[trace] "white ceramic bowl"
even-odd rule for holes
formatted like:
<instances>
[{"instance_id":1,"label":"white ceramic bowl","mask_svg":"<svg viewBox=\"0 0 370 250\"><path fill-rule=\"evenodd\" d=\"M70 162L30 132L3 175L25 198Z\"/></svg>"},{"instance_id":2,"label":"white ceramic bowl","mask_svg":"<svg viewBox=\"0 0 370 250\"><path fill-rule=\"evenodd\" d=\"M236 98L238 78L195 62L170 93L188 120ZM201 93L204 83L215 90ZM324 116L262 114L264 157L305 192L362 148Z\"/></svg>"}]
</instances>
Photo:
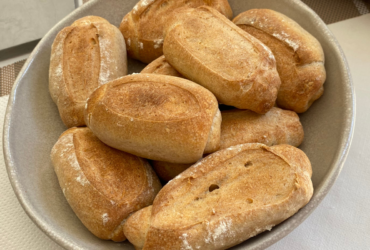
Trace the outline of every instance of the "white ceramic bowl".
<instances>
[{"instance_id":1,"label":"white ceramic bowl","mask_svg":"<svg viewBox=\"0 0 370 250\"><path fill-rule=\"evenodd\" d=\"M56 25L41 41L30 56L18 77L10 97L5 122L3 139L5 159L10 180L21 205L33 221L48 235L59 244L68 249L134 249L129 242L117 243L98 239L85 228L72 211L65 199L60 188L49 157L51 149L59 136L66 129L60 120L57 108L50 97L48 89L48 75L51 46L56 35L63 27L68 26L75 20L87 15L96 15L101 16L118 26L124 15L132 9L138 0L94 0L79 8ZM300 224L317 206L328 192L339 174L349 149L354 127L354 93L346 60L337 42L322 20L310 9L299 0L251 0L247 1L229 0L235 15L252 8L269 8L283 13L296 21L320 41L325 51L327 76L324 95L305 113L300 115L305 131L305 140L301 147L311 160L313 169L313 183L315 191L311 201L295 215L268 232L263 233L232 248L236 249L263 249L285 236ZM129 73L140 71L144 64L129 59Z\"/></svg>"}]
</instances>

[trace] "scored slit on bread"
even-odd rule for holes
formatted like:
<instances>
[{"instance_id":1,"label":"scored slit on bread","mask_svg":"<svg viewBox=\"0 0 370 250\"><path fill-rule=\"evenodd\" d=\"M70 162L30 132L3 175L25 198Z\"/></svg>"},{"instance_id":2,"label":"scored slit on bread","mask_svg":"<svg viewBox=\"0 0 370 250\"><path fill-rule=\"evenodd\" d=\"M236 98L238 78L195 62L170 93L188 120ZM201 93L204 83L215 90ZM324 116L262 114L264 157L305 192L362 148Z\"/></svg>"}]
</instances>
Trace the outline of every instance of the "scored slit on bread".
<instances>
[{"instance_id":1,"label":"scored slit on bread","mask_svg":"<svg viewBox=\"0 0 370 250\"><path fill-rule=\"evenodd\" d=\"M200 84L212 92L220 103L232 106L241 109L248 109L258 113L264 114L274 106L280 84L280 79L276 70L275 59L270 50L261 42L239 28L229 20L210 7L202 6L195 9L177 9L170 17L166 29L163 51L167 61L179 72L188 79Z\"/></svg>"},{"instance_id":2,"label":"scored slit on bread","mask_svg":"<svg viewBox=\"0 0 370 250\"><path fill-rule=\"evenodd\" d=\"M61 30L56 37L52 46L49 75L49 91L53 100L57 105L62 121L68 128L76 126L84 126L84 108L88 97L95 89L109 81L127 74L127 63L126 48L123 37L118 29L103 18L94 16L88 16L75 21L72 25Z\"/></svg>"},{"instance_id":3,"label":"scored slit on bread","mask_svg":"<svg viewBox=\"0 0 370 250\"><path fill-rule=\"evenodd\" d=\"M164 26L168 21L168 15L178 8L186 7L187 8L195 8L204 5L206 5L214 8L229 19L232 19L233 15L231 8L227 0L140 0L134 7L123 19L119 28L126 40L128 55L133 58L148 64L163 54L163 38Z\"/></svg>"},{"instance_id":4,"label":"scored slit on bread","mask_svg":"<svg viewBox=\"0 0 370 250\"><path fill-rule=\"evenodd\" d=\"M300 150L294 147L286 145L279 145L270 148L262 144L243 144L219 151L205 158L185 171L166 185L158 194L151 207L140 210L131 216L125 224L124 231L129 241L133 243L137 249L196 249L226 249L273 227L294 214L309 201L313 193L311 178L312 172L310 163L306 155Z\"/></svg>"},{"instance_id":5,"label":"scored slit on bread","mask_svg":"<svg viewBox=\"0 0 370 250\"><path fill-rule=\"evenodd\" d=\"M53 148L51 153L51 157L58 180L64 195L73 210L81 221L93 234L102 239L110 239L114 241L122 241L126 239L123 230L123 226L124 222L129 215L139 209L151 205L161 186L157 177L146 160L138 157L112 148L102 143L87 127L84 128L72 128L63 133Z\"/></svg>"},{"instance_id":6,"label":"scored slit on bread","mask_svg":"<svg viewBox=\"0 0 370 250\"><path fill-rule=\"evenodd\" d=\"M324 54L321 46L317 39L315 38L305 30L296 22L284 15L275 11L266 9L253 9L240 14L232 21L245 31L258 39L271 49L276 59L276 65L281 81L281 85L278 94L277 101L277 105L282 108L292 110L298 113L305 112L312 104L316 100L322 95L324 90L323 85L326 78L326 73L324 65Z\"/></svg>"},{"instance_id":7,"label":"scored slit on bread","mask_svg":"<svg viewBox=\"0 0 370 250\"><path fill-rule=\"evenodd\" d=\"M206 89L190 81L177 77L152 74L136 74L117 79L97 89L88 100L85 112L85 117L87 125L96 135L100 139L109 146L149 159L179 163L191 163L200 159L206 149L213 152L219 148L221 118L217 101L213 94Z\"/></svg>"}]
</instances>

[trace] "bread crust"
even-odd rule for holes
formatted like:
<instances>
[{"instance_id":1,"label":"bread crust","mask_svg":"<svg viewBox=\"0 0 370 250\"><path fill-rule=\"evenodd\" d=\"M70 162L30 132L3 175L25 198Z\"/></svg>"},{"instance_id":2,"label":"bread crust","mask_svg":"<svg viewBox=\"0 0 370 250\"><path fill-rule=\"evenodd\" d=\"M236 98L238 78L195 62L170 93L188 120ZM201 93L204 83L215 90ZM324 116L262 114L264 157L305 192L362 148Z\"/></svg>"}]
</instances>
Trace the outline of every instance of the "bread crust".
<instances>
[{"instance_id":1,"label":"bread crust","mask_svg":"<svg viewBox=\"0 0 370 250\"><path fill-rule=\"evenodd\" d=\"M102 239L110 239L116 241L122 241L126 239L123 230L123 225L127 217L132 213L146 206L151 205L161 186L158 178L146 160L130 154L108 147L100 141L93 134L90 129L86 128L72 128L63 133L53 148L51 153L51 157L59 183L68 202L73 210L81 221L93 234Z\"/></svg>"},{"instance_id":2,"label":"bread crust","mask_svg":"<svg viewBox=\"0 0 370 250\"><path fill-rule=\"evenodd\" d=\"M271 110L264 115L257 114L248 110L230 110L221 112L223 119L221 129L221 144L220 148L222 149L239 144L250 143L262 143L268 146L272 146L282 144L286 144L297 147L301 144L304 138L304 132L302 124L300 122L299 117L295 112L281 109L274 106Z\"/></svg>"},{"instance_id":3,"label":"bread crust","mask_svg":"<svg viewBox=\"0 0 370 250\"><path fill-rule=\"evenodd\" d=\"M305 112L311 105L316 100L322 95L324 90L323 85L326 78L326 73L324 65L324 54L321 46L317 39L315 38L305 30L296 22L284 15L275 11L267 9L253 9L240 14L233 21L238 26L266 44L272 51L276 59L278 71L282 82L278 93L277 102L278 106L287 109L300 113Z\"/></svg>"},{"instance_id":4,"label":"bread crust","mask_svg":"<svg viewBox=\"0 0 370 250\"><path fill-rule=\"evenodd\" d=\"M226 249L240 243L245 240L273 227L294 214L309 201L313 193L311 178L311 166L307 157L300 149L287 145L280 145L272 147L268 147L262 144L243 144L219 151L207 157L184 172L165 186L158 194L152 206L149 228L142 226L142 230L147 230L139 235L145 235L145 239L136 239L135 243L145 241L143 249ZM131 221L127 221L125 228L129 228L131 223L135 222L134 215ZM135 223L148 223L144 221Z\"/></svg>"},{"instance_id":5,"label":"bread crust","mask_svg":"<svg viewBox=\"0 0 370 250\"><path fill-rule=\"evenodd\" d=\"M249 110L239 110L235 109L221 112L222 117L221 132L220 149L223 149L240 144L251 143L262 143L268 146L272 146L282 144L286 144L297 147L301 144L304 138L304 132L302 124L300 123L299 116L294 112L274 107L264 115L255 113ZM194 164L179 164L157 161L152 161L151 164L160 179L167 181L171 180Z\"/></svg>"},{"instance_id":6,"label":"bread crust","mask_svg":"<svg viewBox=\"0 0 370 250\"><path fill-rule=\"evenodd\" d=\"M231 8L227 0L148 0L140 0L135 6L123 19L119 28L126 40L128 55L133 58L148 64L163 54L162 48L163 46L163 28L168 20L168 15L178 8L184 7L195 8L203 5L207 5L214 8L227 17L227 18L232 19L233 15Z\"/></svg>"},{"instance_id":7,"label":"bread crust","mask_svg":"<svg viewBox=\"0 0 370 250\"><path fill-rule=\"evenodd\" d=\"M202 6L195 9L180 9L172 14L166 28L166 33L163 51L168 62L178 71L187 78L200 84L214 93L220 103L236 107L240 109L248 109L258 113L264 114L274 106L280 84L280 80L276 70L275 59L270 50L261 42L239 28L226 18L213 9L206 6Z\"/></svg>"},{"instance_id":8,"label":"bread crust","mask_svg":"<svg viewBox=\"0 0 370 250\"><path fill-rule=\"evenodd\" d=\"M137 74L124 77L111 82L99 88L93 93L88 101L85 111L85 120L88 127L105 143L110 146L148 159L179 163L189 163L194 162L201 158L206 148L210 148L208 143L215 152L219 147L221 117L216 116L219 112L217 101L213 94L204 88L192 82L181 78L152 74Z\"/></svg>"},{"instance_id":9,"label":"bread crust","mask_svg":"<svg viewBox=\"0 0 370 250\"><path fill-rule=\"evenodd\" d=\"M57 105L62 121L67 127L80 126L85 126L83 114L87 97L98 87L112 80L127 74L127 59L125 43L121 33L118 29L103 18L92 16L88 16L75 21L72 25L61 30L56 37L52 46L49 75L49 91L53 100ZM91 41L85 34L90 31ZM70 43L65 43L68 39Z\"/></svg>"},{"instance_id":10,"label":"bread crust","mask_svg":"<svg viewBox=\"0 0 370 250\"><path fill-rule=\"evenodd\" d=\"M153 61L144 68L140 73L151 73L156 74L173 76L178 77L183 77L180 73L169 64L164 55L160 56L160 57Z\"/></svg>"}]
</instances>

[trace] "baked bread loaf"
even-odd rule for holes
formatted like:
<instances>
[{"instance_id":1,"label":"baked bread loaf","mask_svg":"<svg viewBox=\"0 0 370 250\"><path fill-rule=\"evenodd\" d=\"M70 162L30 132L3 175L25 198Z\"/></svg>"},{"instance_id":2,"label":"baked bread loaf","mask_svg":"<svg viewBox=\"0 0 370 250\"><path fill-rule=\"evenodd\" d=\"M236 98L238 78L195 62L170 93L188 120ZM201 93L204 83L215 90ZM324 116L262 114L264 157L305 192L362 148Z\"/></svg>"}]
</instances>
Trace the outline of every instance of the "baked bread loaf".
<instances>
[{"instance_id":1,"label":"baked bread loaf","mask_svg":"<svg viewBox=\"0 0 370 250\"><path fill-rule=\"evenodd\" d=\"M73 210L81 221L93 234L102 239L118 241L126 240L123 230L123 226L124 222L129 215L137 210L152 204L153 200L160 189L161 185L157 177L146 160L130 154L111 148L100 141L87 127L83 128L72 128L63 133L53 148L51 154L52 162L64 195Z\"/></svg>"},{"instance_id":2,"label":"baked bread loaf","mask_svg":"<svg viewBox=\"0 0 370 250\"><path fill-rule=\"evenodd\" d=\"M129 218L124 226L124 232L128 240L135 245L136 249L200 249L204 250L213 249L226 249L275 226L296 213L301 208L308 203L313 193L313 188L311 180L311 165L307 157L301 150L289 145L280 145L269 147L262 144L243 144L219 151L205 158L188 169L161 189L154 201L152 206L138 211Z\"/></svg>"},{"instance_id":3,"label":"baked bread loaf","mask_svg":"<svg viewBox=\"0 0 370 250\"><path fill-rule=\"evenodd\" d=\"M221 127L221 132L220 149L223 149L240 144L251 143L262 143L268 146L272 146L282 144L286 144L297 147L302 143L304 136L303 128L298 115L294 112L274 107L264 115L255 113L249 110L241 110L235 109L233 110L221 111L222 120ZM178 164L159 161L152 161L151 164L154 170L157 174L159 178L165 181L169 181L194 164Z\"/></svg>"},{"instance_id":4,"label":"baked bread loaf","mask_svg":"<svg viewBox=\"0 0 370 250\"><path fill-rule=\"evenodd\" d=\"M101 17L92 16L88 16L75 21L72 25L61 30L56 37L52 46L49 75L49 90L53 101L57 104L60 115L63 122L67 127L80 126L84 126L84 107L89 96L96 88L107 82L127 74L127 60L125 43L121 33L117 28Z\"/></svg>"},{"instance_id":5,"label":"baked bread loaf","mask_svg":"<svg viewBox=\"0 0 370 250\"><path fill-rule=\"evenodd\" d=\"M161 56L146 66L140 73L150 73L164 75L179 77L183 77L180 73L169 64L165 58L165 56Z\"/></svg>"},{"instance_id":6,"label":"baked bread loaf","mask_svg":"<svg viewBox=\"0 0 370 250\"><path fill-rule=\"evenodd\" d=\"M204 153L210 153L218 150L220 141L221 116L216 98L211 92L199 85L190 81L176 77L152 74L136 74L121 78L102 86L91 95L85 110L85 120L87 125L99 139L110 146L148 159L179 163L192 163L201 158Z\"/></svg>"},{"instance_id":7,"label":"baked bread loaf","mask_svg":"<svg viewBox=\"0 0 370 250\"><path fill-rule=\"evenodd\" d=\"M203 5L207 5L214 8L224 15L229 19L233 19L233 13L227 0L140 0L135 6L132 11L125 16L122 21L119 28L126 40L128 55L133 58L141 61L145 63L149 63L163 54L162 48L163 46L163 27L168 21L168 15L172 13L175 9L183 7L195 8Z\"/></svg>"},{"instance_id":8,"label":"baked bread loaf","mask_svg":"<svg viewBox=\"0 0 370 250\"><path fill-rule=\"evenodd\" d=\"M302 125L300 122L299 117L295 112L281 109L274 106L270 111L263 115L258 114L248 110L230 110L221 112L222 118L221 131L221 144L220 148L222 149L239 144L250 143L262 143L268 146L272 146L282 144L286 144L297 147L301 144L304 138L304 133Z\"/></svg>"},{"instance_id":9,"label":"baked bread loaf","mask_svg":"<svg viewBox=\"0 0 370 250\"><path fill-rule=\"evenodd\" d=\"M274 106L280 84L279 76L276 70L275 60L270 50L261 42L242 30L218 12L208 6L202 6L195 9L179 9L172 14L167 25L163 51L167 61L179 72L188 79L198 83L211 91L217 98L220 103L236 107L240 109L248 109L258 113L264 114Z\"/></svg>"},{"instance_id":10,"label":"baked bread loaf","mask_svg":"<svg viewBox=\"0 0 370 250\"><path fill-rule=\"evenodd\" d=\"M281 81L281 86L278 93L277 102L278 106L287 109L300 113L305 112L311 105L316 100L323 94L323 87L326 77L326 73L324 65L324 54L321 46L317 39L315 38L305 30L296 22L284 15L275 11L267 9L254 9L245 12L237 16L233 21L236 24L241 28L258 39L271 49L275 57L277 68Z\"/></svg>"}]
</instances>

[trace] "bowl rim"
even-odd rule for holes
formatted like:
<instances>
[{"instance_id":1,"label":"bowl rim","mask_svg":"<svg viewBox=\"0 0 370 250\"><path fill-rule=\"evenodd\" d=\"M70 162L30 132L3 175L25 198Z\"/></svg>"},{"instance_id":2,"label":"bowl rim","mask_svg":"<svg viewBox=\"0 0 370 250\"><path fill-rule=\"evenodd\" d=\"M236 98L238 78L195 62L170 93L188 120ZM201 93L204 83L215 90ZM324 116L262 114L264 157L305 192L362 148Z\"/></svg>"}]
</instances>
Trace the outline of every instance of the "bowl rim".
<instances>
[{"instance_id":1,"label":"bowl rim","mask_svg":"<svg viewBox=\"0 0 370 250\"><path fill-rule=\"evenodd\" d=\"M334 158L332 166L324 177L322 182L315 188L315 192L308 204L297 212L294 220L288 225L284 225L276 231L270 233L274 233L271 237L252 245L250 249L263 249L275 243L287 235L305 220L317 207L328 193L341 172L349 151L354 133L356 110L355 93L352 79L347 60L337 40L324 22L313 10L300 0L291 0L289 1L301 8L318 21L317 26L324 30L326 34L331 40L334 49L340 56L341 60L340 62L345 70L344 75L346 76L344 86L347 91L345 102L347 106L345 123L341 141ZM10 127L13 107L16 101L15 96L20 83L43 43L57 30L61 29L66 21L78 16L78 14L87 8L91 8L95 4L105 0L91 0L77 9L76 9L60 21L51 29L44 36L29 56L16 79L9 97L5 115L3 131L3 151L6 168L10 182L18 200L26 213L33 222L47 235L58 244L69 249L81 249L75 242L67 240L51 231L46 222L39 218L32 205L27 198L27 194L21 187L21 183L18 181L16 169L11 152L10 145Z\"/></svg>"}]
</instances>

